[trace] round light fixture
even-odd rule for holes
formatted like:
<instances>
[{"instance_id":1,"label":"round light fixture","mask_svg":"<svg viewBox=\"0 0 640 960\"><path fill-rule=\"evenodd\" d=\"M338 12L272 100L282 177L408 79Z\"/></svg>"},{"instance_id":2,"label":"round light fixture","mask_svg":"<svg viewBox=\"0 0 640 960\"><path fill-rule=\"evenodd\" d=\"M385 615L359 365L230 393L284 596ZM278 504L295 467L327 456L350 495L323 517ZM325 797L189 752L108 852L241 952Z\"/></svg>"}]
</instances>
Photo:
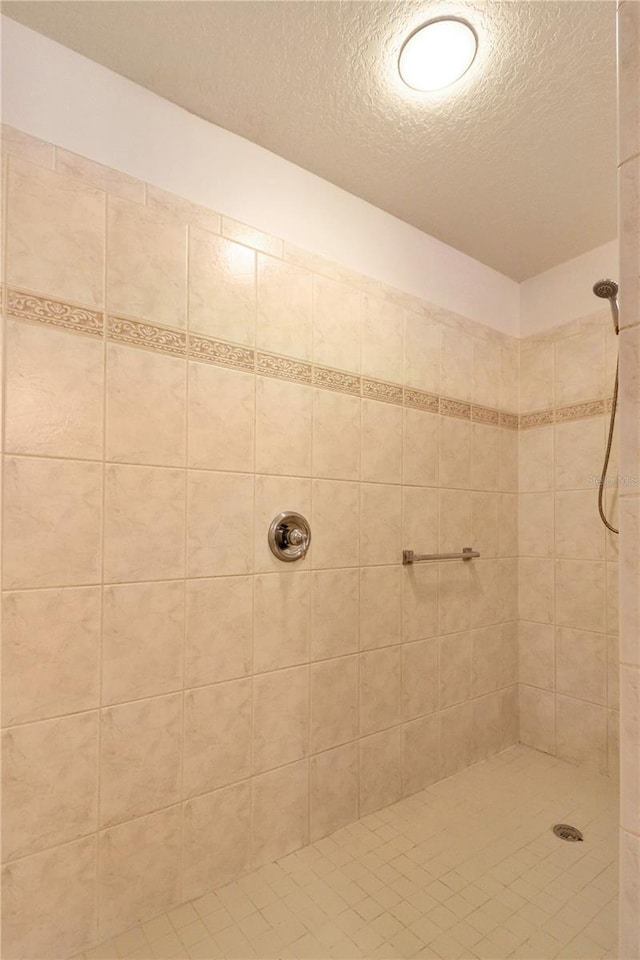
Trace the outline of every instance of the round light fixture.
<instances>
[{"instance_id":1,"label":"round light fixture","mask_svg":"<svg viewBox=\"0 0 640 960\"><path fill-rule=\"evenodd\" d=\"M439 90L450 85L462 77L470 67L476 55L478 42L476 33L469 23L462 19L446 17L431 20L414 31L405 42L400 53L398 67L400 75L405 84L418 91L427 92Z\"/></svg>"}]
</instances>

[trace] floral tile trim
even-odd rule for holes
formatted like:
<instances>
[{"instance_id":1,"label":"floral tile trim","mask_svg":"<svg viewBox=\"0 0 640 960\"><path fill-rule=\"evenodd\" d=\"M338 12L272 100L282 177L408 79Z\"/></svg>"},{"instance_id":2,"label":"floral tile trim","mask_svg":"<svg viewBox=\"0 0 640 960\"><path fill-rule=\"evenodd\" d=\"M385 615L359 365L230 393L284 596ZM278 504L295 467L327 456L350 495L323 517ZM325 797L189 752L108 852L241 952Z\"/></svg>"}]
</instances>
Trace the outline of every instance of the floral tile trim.
<instances>
[{"instance_id":1,"label":"floral tile trim","mask_svg":"<svg viewBox=\"0 0 640 960\"><path fill-rule=\"evenodd\" d=\"M109 316L107 322L107 335L109 340L140 346L159 352L179 357L186 357L187 349L187 340L186 333L139 321L131 320L124 318Z\"/></svg>"},{"instance_id":2,"label":"floral tile trim","mask_svg":"<svg viewBox=\"0 0 640 960\"><path fill-rule=\"evenodd\" d=\"M412 408L429 412L438 413L439 409L439 397L435 395L417 389L409 388L404 388L404 405Z\"/></svg>"},{"instance_id":3,"label":"floral tile trim","mask_svg":"<svg viewBox=\"0 0 640 960\"><path fill-rule=\"evenodd\" d=\"M517 414L508 413L504 412L500 412L499 417L499 424L504 428L517 430L519 427L519 418Z\"/></svg>"},{"instance_id":4,"label":"floral tile trim","mask_svg":"<svg viewBox=\"0 0 640 960\"><path fill-rule=\"evenodd\" d=\"M355 374L351 374L330 368L318 366L314 366L313 373L313 382L315 386L322 387L335 391L351 394L359 397L361 393L361 378Z\"/></svg>"},{"instance_id":5,"label":"floral tile trim","mask_svg":"<svg viewBox=\"0 0 640 960\"><path fill-rule=\"evenodd\" d=\"M599 400L577 403L573 404L557 409L555 417L556 422L564 422L589 418L602 415L606 412L606 400Z\"/></svg>"},{"instance_id":6,"label":"floral tile trim","mask_svg":"<svg viewBox=\"0 0 640 960\"><path fill-rule=\"evenodd\" d=\"M9 316L22 320L34 321L92 336L102 337L104 332L104 316L102 312L78 306L53 298L25 292L14 289L7 289L7 297L6 310Z\"/></svg>"},{"instance_id":7,"label":"floral tile trim","mask_svg":"<svg viewBox=\"0 0 640 960\"><path fill-rule=\"evenodd\" d=\"M471 404L464 402L440 397L440 411L443 415L461 419L471 420Z\"/></svg>"},{"instance_id":8,"label":"floral tile trim","mask_svg":"<svg viewBox=\"0 0 640 960\"><path fill-rule=\"evenodd\" d=\"M261 375L303 383L312 383L312 367L310 363L276 355L258 352L256 372Z\"/></svg>"},{"instance_id":9,"label":"floral tile trim","mask_svg":"<svg viewBox=\"0 0 640 960\"><path fill-rule=\"evenodd\" d=\"M523 414L521 414L519 418L519 425L521 429L525 429L554 423L554 415L553 410L544 410Z\"/></svg>"},{"instance_id":10,"label":"floral tile trim","mask_svg":"<svg viewBox=\"0 0 640 960\"><path fill-rule=\"evenodd\" d=\"M189 358L205 361L219 365L242 369L253 372L255 364L255 353L253 349L239 346L224 341L220 341L197 335L189 334Z\"/></svg>"},{"instance_id":11,"label":"floral tile trim","mask_svg":"<svg viewBox=\"0 0 640 960\"><path fill-rule=\"evenodd\" d=\"M362 396L367 398L380 400L386 402L402 405L403 401L403 388L399 385L371 379L363 378L362 383Z\"/></svg>"},{"instance_id":12,"label":"floral tile trim","mask_svg":"<svg viewBox=\"0 0 640 960\"><path fill-rule=\"evenodd\" d=\"M499 425L499 421L500 415L498 410L478 405L472 405L471 410L471 417L474 422Z\"/></svg>"}]
</instances>

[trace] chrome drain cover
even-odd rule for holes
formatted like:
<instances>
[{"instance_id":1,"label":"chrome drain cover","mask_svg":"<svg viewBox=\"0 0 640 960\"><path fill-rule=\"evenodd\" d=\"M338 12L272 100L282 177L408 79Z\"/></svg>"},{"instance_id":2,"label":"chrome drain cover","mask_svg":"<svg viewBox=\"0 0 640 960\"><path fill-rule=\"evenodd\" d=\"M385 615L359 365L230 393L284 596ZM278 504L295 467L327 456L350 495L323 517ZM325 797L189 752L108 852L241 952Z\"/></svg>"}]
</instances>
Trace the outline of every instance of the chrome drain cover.
<instances>
[{"instance_id":1,"label":"chrome drain cover","mask_svg":"<svg viewBox=\"0 0 640 960\"><path fill-rule=\"evenodd\" d=\"M572 842L584 841L583 834L576 828L567 824L557 824L553 826L553 833L561 839Z\"/></svg>"}]
</instances>

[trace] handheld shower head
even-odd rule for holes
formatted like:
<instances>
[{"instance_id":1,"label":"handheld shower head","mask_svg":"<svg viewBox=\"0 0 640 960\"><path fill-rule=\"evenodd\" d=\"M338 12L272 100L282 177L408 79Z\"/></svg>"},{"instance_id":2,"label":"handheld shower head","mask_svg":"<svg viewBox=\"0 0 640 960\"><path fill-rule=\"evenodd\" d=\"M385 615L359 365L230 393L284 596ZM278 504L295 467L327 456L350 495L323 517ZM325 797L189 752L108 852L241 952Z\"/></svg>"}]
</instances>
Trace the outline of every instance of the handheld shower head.
<instances>
[{"instance_id":1,"label":"handheld shower head","mask_svg":"<svg viewBox=\"0 0 640 960\"><path fill-rule=\"evenodd\" d=\"M604 299L608 299L610 303L615 332L619 334L619 313L617 300L618 288L618 284L613 280L605 278L596 282L593 287L593 293L598 297Z\"/></svg>"}]
</instances>

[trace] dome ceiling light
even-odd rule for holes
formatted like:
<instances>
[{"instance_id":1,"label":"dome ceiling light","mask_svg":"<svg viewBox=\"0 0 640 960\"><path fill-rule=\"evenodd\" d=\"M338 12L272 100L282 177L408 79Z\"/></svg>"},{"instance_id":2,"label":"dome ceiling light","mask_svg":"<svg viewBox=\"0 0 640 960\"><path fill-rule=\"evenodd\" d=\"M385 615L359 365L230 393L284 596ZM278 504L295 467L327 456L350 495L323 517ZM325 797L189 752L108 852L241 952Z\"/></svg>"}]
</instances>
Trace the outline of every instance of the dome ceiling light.
<instances>
[{"instance_id":1,"label":"dome ceiling light","mask_svg":"<svg viewBox=\"0 0 640 960\"><path fill-rule=\"evenodd\" d=\"M401 50L398 63L399 74L406 85L415 90L423 92L433 92L449 86L461 78L467 71L475 58L478 46L478 39L475 31L467 21L451 17L435 18L424 24L412 33L405 42Z\"/></svg>"}]
</instances>

